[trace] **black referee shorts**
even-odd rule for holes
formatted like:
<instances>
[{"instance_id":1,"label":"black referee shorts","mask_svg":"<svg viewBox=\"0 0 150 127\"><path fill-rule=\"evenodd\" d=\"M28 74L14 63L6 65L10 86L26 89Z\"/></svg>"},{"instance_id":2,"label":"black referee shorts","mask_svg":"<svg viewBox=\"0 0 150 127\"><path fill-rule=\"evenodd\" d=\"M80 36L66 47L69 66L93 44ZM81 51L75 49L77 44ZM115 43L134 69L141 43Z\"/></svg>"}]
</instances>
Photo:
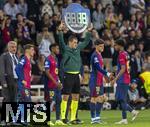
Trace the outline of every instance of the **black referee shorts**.
<instances>
[{"instance_id":1,"label":"black referee shorts","mask_svg":"<svg viewBox=\"0 0 150 127\"><path fill-rule=\"evenodd\" d=\"M79 74L75 74L65 73L63 79L63 86L62 93L65 94L72 94L70 93L75 94L79 94L80 92L80 83Z\"/></svg>"}]
</instances>

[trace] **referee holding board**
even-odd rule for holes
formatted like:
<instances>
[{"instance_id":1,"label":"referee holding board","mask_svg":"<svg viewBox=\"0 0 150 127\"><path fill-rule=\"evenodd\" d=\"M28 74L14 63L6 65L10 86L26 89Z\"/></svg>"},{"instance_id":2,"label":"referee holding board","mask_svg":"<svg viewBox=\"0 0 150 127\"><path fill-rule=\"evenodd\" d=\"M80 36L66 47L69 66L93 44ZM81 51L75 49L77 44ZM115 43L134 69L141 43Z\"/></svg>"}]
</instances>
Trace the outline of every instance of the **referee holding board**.
<instances>
[{"instance_id":1,"label":"referee holding board","mask_svg":"<svg viewBox=\"0 0 150 127\"><path fill-rule=\"evenodd\" d=\"M62 96L61 109L61 116L62 122L66 123L65 117L69 95L73 96L72 97L71 108L71 124L76 124L76 114L78 107L79 96L80 90L80 77L79 77L81 65L82 64L81 60L80 51L86 47L89 43L91 35L90 31L91 31L93 27L87 29L84 42L80 42L78 45L78 40L76 36L71 35L68 39L68 41L67 45L65 44L63 36L63 31L66 31L66 27L62 21L58 29L59 45L62 50L63 59L62 59L64 75L63 80L64 81L63 84Z\"/></svg>"}]
</instances>

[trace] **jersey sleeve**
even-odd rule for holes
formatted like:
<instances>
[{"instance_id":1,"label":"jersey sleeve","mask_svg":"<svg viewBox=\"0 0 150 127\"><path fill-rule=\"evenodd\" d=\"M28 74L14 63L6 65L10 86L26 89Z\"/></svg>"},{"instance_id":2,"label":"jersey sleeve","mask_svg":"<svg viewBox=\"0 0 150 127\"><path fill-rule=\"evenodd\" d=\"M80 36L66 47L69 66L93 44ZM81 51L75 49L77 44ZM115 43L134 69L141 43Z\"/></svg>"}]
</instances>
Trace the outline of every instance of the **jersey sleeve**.
<instances>
[{"instance_id":1,"label":"jersey sleeve","mask_svg":"<svg viewBox=\"0 0 150 127\"><path fill-rule=\"evenodd\" d=\"M93 59L93 63L97 70L103 74L103 75L107 76L107 71L106 71L101 67L97 56L94 56Z\"/></svg>"},{"instance_id":2,"label":"jersey sleeve","mask_svg":"<svg viewBox=\"0 0 150 127\"><path fill-rule=\"evenodd\" d=\"M58 33L59 45L61 50L64 51L65 51L66 46L64 40L64 36L62 32L60 32Z\"/></svg>"},{"instance_id":3,"label":"jersey sleeve","mask_svg":"<svg viewBox=\"0 0 150 127\"><path fill-rule=\"evenodd\" d=\"M125 54L121 53L119 56L119 61L120 65L126 65L126 58Z\"/></svg>"},{"instance_id":4,"label":"jersey sleeve","mask_svg":"<svg viewBox=\"0 0 150 127\"><path fill-rule=\"evenodd\" d=\"M26 64L26 60L25 57L23 57L18 64L15 69L16 73L18 77L19 82L20 81L24 80L24 65Z\"/></svg>"},{"instance_id":5,"label":"jersey sleeve","mask_svg":"<svg viewBox=\"0 0 150 127\"><path fill-rule=\"evenodd\" d=\"M78 44L78 46L80 49L81 51L83 49L89 44L91 36L91 33L87 32L85 36L85 37L84 41Z\"/></svg>"},{"instance_id":6,"label":"jersey sleeve","mask_svg":"<svg viewBox=\"0 0 150 127\"><path fill-rule=\"evenodd\" d=\"M49 69L50 67L50 62L47 58L44 63L45 70Z\"/></svg>"}]
</instances>

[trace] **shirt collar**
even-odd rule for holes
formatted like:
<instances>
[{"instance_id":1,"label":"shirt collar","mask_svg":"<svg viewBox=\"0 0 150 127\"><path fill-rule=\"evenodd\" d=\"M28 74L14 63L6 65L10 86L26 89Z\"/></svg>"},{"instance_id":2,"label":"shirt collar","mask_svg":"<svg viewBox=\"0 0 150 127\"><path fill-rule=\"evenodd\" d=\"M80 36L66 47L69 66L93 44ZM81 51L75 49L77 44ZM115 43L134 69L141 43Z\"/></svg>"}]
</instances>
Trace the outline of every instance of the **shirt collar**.
<instances>
[{"instance_id":1,"label":"shirt collar","mask_svg":"<svg viewBox=\"0 0 150 127\"><path fill-rule=\"evenodd\" d=\"M14 55L16 54L13 54L10 52L9 53L12 58L13 56Z\"/></svg>"}]
</instances>

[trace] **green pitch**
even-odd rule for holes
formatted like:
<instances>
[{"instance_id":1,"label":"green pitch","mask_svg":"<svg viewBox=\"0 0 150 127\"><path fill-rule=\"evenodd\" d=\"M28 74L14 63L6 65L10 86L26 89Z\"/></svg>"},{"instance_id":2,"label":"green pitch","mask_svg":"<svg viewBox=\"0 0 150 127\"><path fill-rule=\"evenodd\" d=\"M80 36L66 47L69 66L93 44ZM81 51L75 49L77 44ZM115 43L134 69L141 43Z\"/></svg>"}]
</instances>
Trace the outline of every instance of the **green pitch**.
<instances>
[{"instance_id":1,"label":"green pitch","mask_svg":"<svg viewBox=\"0 0 150 127\"><path fill-rule=\"evenodd\" d=\"M140 111L139 115L138 116L133 123L132 121L131 123L131 118L132 118L130 113L128 113L128 125L115 125L114 122L119 122L117 121L121 120L121 112L118 110L116 110L102 111L102 120L106 122L108 123L105 125L96 124L92 125L89 123L91 122L90 119L90 112L88 111L79 111L79 118L83 120L84 122L84 124L78 125L73 125L61 126L56 126L58 127L70 127L68 126L73 127L150 127L150 109L148 110ZM55 117L53 113L52 116L52 120L55 120ZM55 127L57 127L55 126L53 126Z\"/></svg>"}]
</instances>

